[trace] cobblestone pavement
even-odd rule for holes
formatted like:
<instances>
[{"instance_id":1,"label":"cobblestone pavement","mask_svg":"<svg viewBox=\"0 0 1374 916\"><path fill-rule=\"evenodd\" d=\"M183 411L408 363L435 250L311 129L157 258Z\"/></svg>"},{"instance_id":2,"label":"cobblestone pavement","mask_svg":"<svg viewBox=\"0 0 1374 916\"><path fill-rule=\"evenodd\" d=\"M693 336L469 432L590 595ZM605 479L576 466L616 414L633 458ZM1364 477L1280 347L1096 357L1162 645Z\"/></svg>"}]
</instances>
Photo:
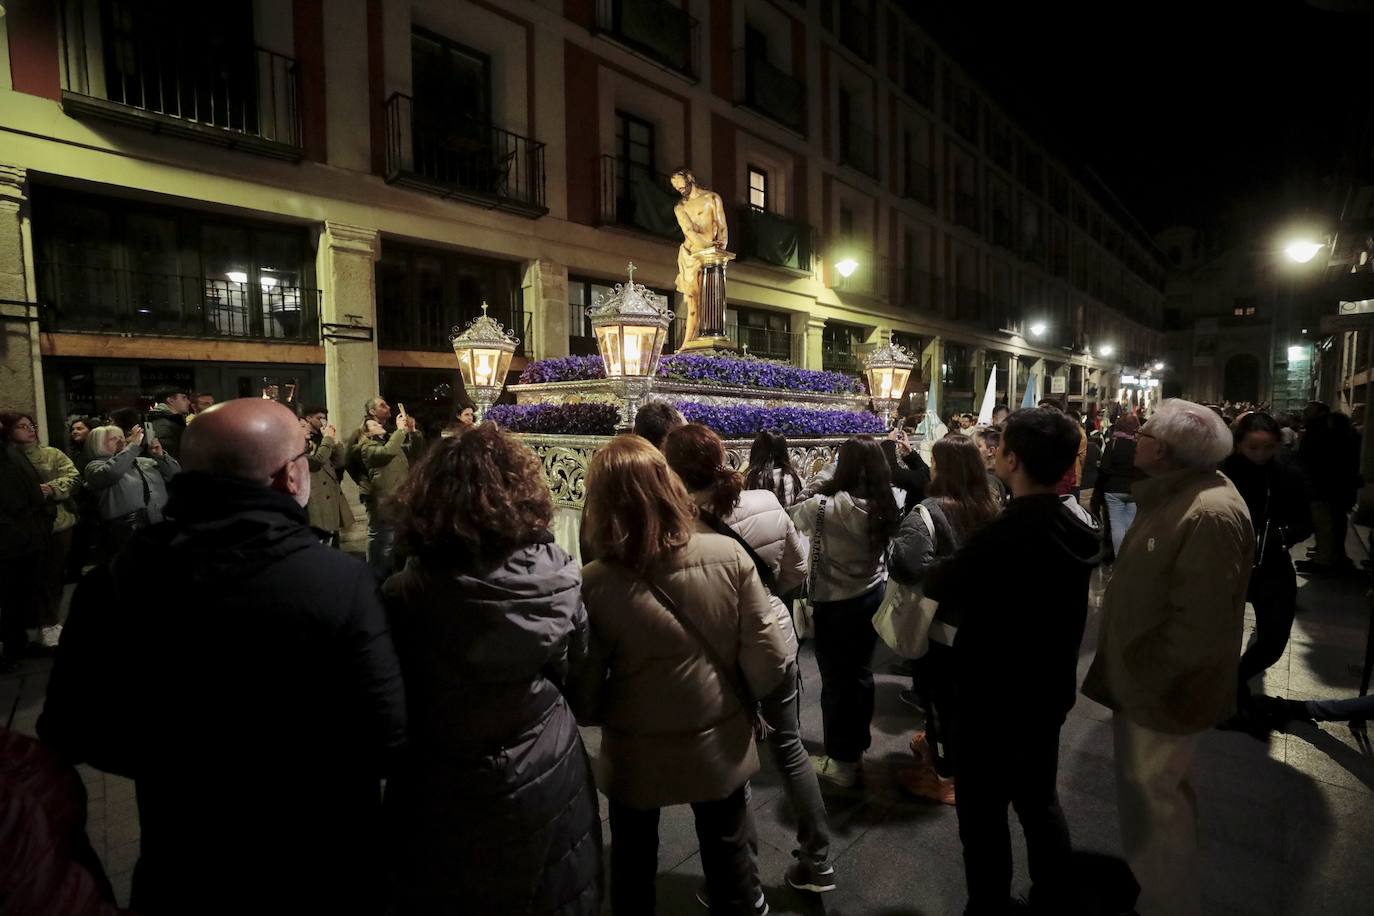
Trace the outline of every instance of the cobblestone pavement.
<instances>
[{"instance_id":1,"label":"cobblestone pavement","mask_svg":"<svg viewBox=\"0 0 1374 916\"><path fill-rule=\"evenodd\" d=\"M1374 864L1368 855L1374 836L1374 761L1361 735L1346 725L1298 726L1263 743L1243 734L1215 731L1206 736L1200 759L1203 872L1210 916L1241 914L1318 914L1328 916L1370 912L1374 895ZM793 821L770 763L753 782L753 805L759 827L761 871L773 913L896 916L961 913L965 897L955 811L904 799L894 784L894 772L910 763L905 743L920 717L897 699L906 681L886 673L889 656L876 659L878 699L864 789L827 794L835 834L839 890L820 898L791 891L781 881L793 847ZM1363 579L1300 581L1299 611L1287 653L1265 676L1263 691L1289 698L1355 695L1370 613ZM1060 788L1085 883L1120 854L1108 711L1081 697L1062 732ZM122 902L127 903L131 870L138 854L139 828L132 783L81 767L90 796L88 829ZM664 811L660 857L660 913L670 916L704 913L692 897L702 875L689 808ZM0 679L0 715L18 730L31 734L41 709L50 663L39 659ZM804 735L817 753L820 735L819 681L811 652L804 651ZM1014 829L1017 891L1028 886L1019 831ZM986 711L988 728L996 728L999 717L1017 715L1016 696L1009 696L1006 708ZM1081 675L1092 658L1097 622L1092 616L1081 657ZM600 746L597 729L583 730L592 754ZM1352 537L1351 556L1365 557ZM1247 614L1247 640L1254 619Z\"/></svg>"}]
</instances>

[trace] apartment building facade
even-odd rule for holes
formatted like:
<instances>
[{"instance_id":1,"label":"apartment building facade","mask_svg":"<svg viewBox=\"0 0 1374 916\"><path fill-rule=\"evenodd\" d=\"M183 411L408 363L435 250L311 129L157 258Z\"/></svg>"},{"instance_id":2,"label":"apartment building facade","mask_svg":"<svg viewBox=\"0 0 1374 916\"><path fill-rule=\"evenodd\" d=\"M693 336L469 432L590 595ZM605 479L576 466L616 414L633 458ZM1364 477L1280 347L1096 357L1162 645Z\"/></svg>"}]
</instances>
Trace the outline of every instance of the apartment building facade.
<instances>
[{"instance_id":1,"label":"apartment building facade","mask_svg":"<svg viewBox=\"0 0 1374 916\"><path fill-rule=\"evenodd\" d=\"M595 351L584 310L634 262L639 281L671 294L678 236L666 174L685 165L725 200L731 225L730 334L751 353L811 367L855 370L863 348L892 338L922 355L922 381L946 407L972 408L996 364L1000 398L1015 401L1028 384L1084 405L1117 396L1121 380L1162 355L1163 261L1107 193L1045 150L903 11L884 0L229 0L214 4L104 0L17 0L0 19L0 284L5 402L39 411L50 430L70 415L124 407L168 382L227 398L268 392L297 404L326 402L342 425L377 391L416 410L448 411L460 385L447 336L486 304L522 341L517 360Z\"/></svg>"}]
</instances>

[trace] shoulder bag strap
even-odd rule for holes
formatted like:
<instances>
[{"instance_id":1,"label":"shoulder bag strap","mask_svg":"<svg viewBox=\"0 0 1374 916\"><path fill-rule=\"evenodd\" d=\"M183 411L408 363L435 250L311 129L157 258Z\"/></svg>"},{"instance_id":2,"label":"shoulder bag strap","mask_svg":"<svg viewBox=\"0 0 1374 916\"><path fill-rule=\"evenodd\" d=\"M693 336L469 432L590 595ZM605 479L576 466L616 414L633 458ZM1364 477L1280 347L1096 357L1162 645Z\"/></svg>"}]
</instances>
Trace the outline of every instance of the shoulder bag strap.
<instances>
[{"instance_id":1,"label":"shoulder bag strap","mask_svg":"<svg viewBox=\"0 0 1374 916\"><path fill-rule=\"evenodd\" d=\"M770 594L776 595L776 580L768 565L742 536L717 516L703 510L700 514L700 518L717 533L730 538L734 540L742 546L755 566L764 586Z\"/></svg>"},{"instance_id":2,"label":"shoulder bag strap","mask_svg":"<svg viewBox=\"0 0 1374 916\"><path fill-rule=\"evenodd\" d=\"M682 626L698 643L709 661L749 715L757 708L757 700L753 698L747 687L735 673L735 666L727 664L710 642L691 619L682 613L680 609L661 587L651 580L646 578L645 583L655 598Z\"/></svg>"},{"instance_id":3,"label":"shoulder bag strap","mask_svg":"<svg viewBox=\"0 0 1374 916\"><path fill-rule=\"evenodd\" d=\"M814 603L817 580L820 563L822 559L822 534L825 505L825 497L820 497L815 528L812 539L809 559L810 567L808 582L808 599Z\"/></svg>"}]
</instances>

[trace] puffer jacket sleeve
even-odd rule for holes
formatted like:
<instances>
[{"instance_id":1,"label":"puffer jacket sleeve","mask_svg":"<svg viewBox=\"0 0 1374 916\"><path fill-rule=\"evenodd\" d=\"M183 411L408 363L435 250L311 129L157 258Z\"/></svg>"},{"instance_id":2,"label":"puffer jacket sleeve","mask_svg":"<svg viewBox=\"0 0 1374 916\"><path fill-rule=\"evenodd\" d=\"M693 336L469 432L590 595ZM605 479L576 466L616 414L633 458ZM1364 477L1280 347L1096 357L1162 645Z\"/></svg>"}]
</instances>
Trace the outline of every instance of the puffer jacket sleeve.
<instances>
[{"instance_id":1,"label":"puffer jacket sleeve","mask_svg":"<svg viewBox=\"0 0 1374 916\"><path fill-rule=\"evenodd\" d=\"M808 569L807 546L790 515L785 511L781 514L786 526L786 531L780 564L775 583L779 593L785 594L800 586L806 579Z\"/></svg>"},{"instance_id":2,"label":"puffer jacket sleeve","mask_svg":"<svg viewBox=\"0 0 1374 916\"><path fill-rule=\"evenodd\" d=\"M373 576L366 567L361 567L356 576L351 604L342 634L347 681L354 693L348 700L352 702L361 751L368 756L380 775L387 773L393 753L404 743L406 735L406 707L399 663Z\"/></svg>"},{"instance_id":3,"label":"puffer jacket sleeve","mask_svg":"<svg viewBox=\"0 0 1374 916\"><path fill-rule=\"evenodd\" d=\"M803 536L808 536L814 531L819 508L819 497L811 496L806 499L789 507L788 512L799 534Z\"/></svg>"},{"instance_id":4,"label":"puffer jacket sleeve","mask_svg":"<svg viewBox=\"0 0 1374 916\"><path fill-rule=\"evenodd\" d=\"M891 574L900 582L910 585L920 583L936 554L936 540L934 534L928 529L920 512L914 509L904 518L893 539L890 566Z\"/></svg>"},{"instance_id":5,"label":"puffer jacket sleeve","mask_svg":"<svg viewBox=\"0 0 1374 916\"><path fill-rule=\"evenodd\" d=\"M753 696L764 697L771 693L781 681L789 662L789 656L785 640L755 566L743 549L736 545L735 581L737 586L739 621L739 667Z\"/></svg>"}]
</instances>

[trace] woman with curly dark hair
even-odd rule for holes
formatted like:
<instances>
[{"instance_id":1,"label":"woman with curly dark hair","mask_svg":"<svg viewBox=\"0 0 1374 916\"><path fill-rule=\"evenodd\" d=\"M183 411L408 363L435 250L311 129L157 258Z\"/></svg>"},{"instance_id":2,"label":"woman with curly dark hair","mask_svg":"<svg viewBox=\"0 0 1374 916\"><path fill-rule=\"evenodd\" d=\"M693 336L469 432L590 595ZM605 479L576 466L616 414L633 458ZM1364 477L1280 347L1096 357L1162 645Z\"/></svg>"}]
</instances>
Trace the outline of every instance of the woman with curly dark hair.
<instances>
[{"instance_id":1,"label":"woman with curly dark hair","mask_svg":"<svg viewBox=\"0 0 1374 916\"><path fill-rule=\"evenodd\" d=\"M391 504L397 535L409 546L410 560L382 588L404 679L410 727L410 747L387 787L397 914L455 912L574 916L599 913L601 898L601 840L598 804L589 761L563 690L567 677L586 657L588 630L579 565L554 543L549 528L554 509L535 454L491 422L440 440L421 458Z\"/></svg>"},{"instance_id":2,"label":"woman with curly dark hair","mask_svg":"<svg viewBox=\"0 0 1374 916\"><path fill-rule=\"evenodd\" d=\"M841 445L834 475L821 486L818 493L790 510L799 531L813 542L809 560L814 610L815 651L822 682L821 699L825 755L811 758L819 777L841 788L852 788L859 780L863 753L870 745L875 692L871 661L877 637L871 621L882 599L886 576L885 555L889 538L897 531L900 520L888 463L880 445L872 436L856 436Z\"/></svg>"}]
</instances>

